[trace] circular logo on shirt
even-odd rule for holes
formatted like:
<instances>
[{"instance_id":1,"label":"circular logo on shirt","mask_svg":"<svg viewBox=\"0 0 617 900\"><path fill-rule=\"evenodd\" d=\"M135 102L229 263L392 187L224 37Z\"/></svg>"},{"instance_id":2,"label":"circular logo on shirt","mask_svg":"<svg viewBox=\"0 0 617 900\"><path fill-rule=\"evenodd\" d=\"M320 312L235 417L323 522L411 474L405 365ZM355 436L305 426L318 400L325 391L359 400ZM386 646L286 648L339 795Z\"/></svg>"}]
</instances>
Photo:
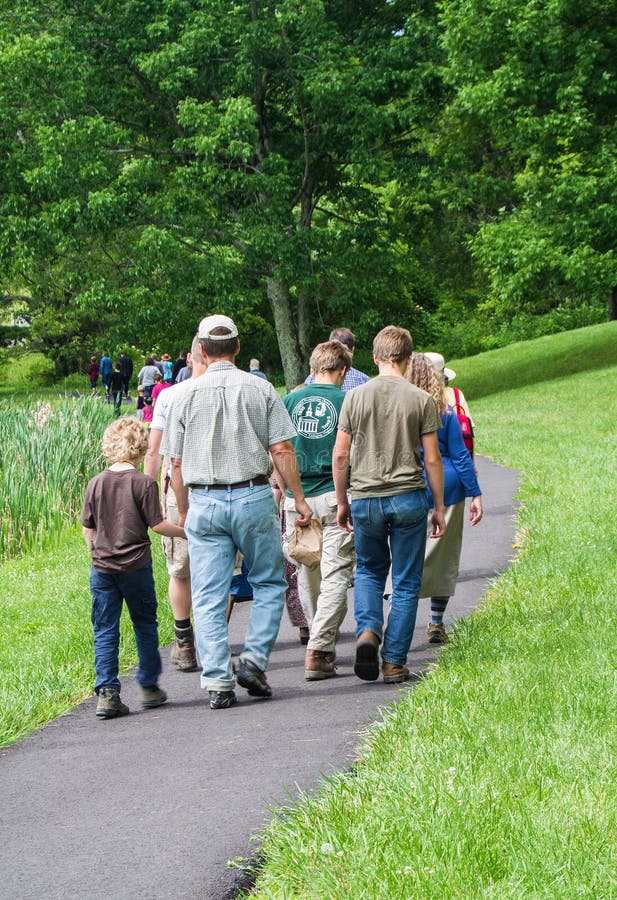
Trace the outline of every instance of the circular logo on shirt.
<instances>
[{"instance_id":1,"label":"circular logo on shirt","mask_svg":"<svg viewBox=\"0 0 617 900\"><path fill-rule=\"evenodd\" d=\"M331 401L323 397L317 396L307 396L294 407L291 417L294 425L299 435L307 439L321 439L331 434L336 429L338 418L337 409Z\"/></svg>"}]
</instances>

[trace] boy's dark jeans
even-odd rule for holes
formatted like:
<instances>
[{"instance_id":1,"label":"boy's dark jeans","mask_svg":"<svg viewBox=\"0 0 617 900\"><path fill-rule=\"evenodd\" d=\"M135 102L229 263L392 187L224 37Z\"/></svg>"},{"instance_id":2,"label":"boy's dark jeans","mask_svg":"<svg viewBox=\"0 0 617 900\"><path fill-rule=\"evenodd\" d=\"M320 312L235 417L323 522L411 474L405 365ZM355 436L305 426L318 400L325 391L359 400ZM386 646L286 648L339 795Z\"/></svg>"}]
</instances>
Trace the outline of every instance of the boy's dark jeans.
<instances>
[{"instance_id":1,"label":"boy's dark jeans","mask_svg":"<svg viewBox=\"0 0 617 900\"><path fill-rule=\"evenodd\" d=\"M119 652L120 620L123 598L126 602L131 618L135 634L138 656L137 680L142 687L155 686L162 669L158 645L157 604L151 563L134 572L104 573L91 568L90 583L92 598L92 621L94 633L95 670L96 674L95 691L104 685L120 691L118 656Z\"/></svg>"}]
</instances>

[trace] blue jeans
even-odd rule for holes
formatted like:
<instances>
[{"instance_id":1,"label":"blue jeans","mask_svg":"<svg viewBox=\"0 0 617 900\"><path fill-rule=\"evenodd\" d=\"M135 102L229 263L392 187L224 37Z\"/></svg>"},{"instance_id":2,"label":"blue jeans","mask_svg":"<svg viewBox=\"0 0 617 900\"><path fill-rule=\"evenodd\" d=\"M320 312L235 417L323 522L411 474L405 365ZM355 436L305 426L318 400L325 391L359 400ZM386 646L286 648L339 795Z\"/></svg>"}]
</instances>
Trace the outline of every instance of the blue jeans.
<instances>
[{"instance_id":1,"label":"blue jeans","mask_svg":"<svg viewBox=\"0 0 617 900\"><path fill-rule=\"evenodd\" d=\"M158 645L157 604L151 562L141 569L131 572L104 573L91 568L90 583L92 598L92 621L94 632L94 646L96 681L95 691L104 686L120 691L118 656L119 656L120 620L123 598L126 603L133 624L138 655L137 680L142 687L156 686L162 668Z\"/></svg>"},{"instance_id":2,"label":"blue jeans","mask_svg":"<svg viewBox=\"0 0 617 900\"><path fill-rule=\"evenodd\" d=\"M355 615L357 626L356 635L368 629L381 638L383 630L383 595L389 568L392 563L392 584L391 607L386 629L383 635L382 656L385 663L405 664L415 625L426 543L426 521L429 506L426 491L417 490L393 496L355 500L351 502L356 554L356 569L354 595Z\"/></svg>"},{"instance_id":3,"label":"blue jeans","mask_svg":"<svg viewBox=\"0 0 617 900\"><path fill-rule=\"evenodd\" d=\"M231 661L226 614L230 586L237 548L243 555L254 596L241 659L250 660L261 669L265 669L280 627L287 586L285 579L278 513L270 485L255 485L235 490L198 488L191 489L189 509L185 525L189 548L192 600L196 641L203 670L201 684L209 690L232 690L235 684Z\"/></svg>"}]
</instances>

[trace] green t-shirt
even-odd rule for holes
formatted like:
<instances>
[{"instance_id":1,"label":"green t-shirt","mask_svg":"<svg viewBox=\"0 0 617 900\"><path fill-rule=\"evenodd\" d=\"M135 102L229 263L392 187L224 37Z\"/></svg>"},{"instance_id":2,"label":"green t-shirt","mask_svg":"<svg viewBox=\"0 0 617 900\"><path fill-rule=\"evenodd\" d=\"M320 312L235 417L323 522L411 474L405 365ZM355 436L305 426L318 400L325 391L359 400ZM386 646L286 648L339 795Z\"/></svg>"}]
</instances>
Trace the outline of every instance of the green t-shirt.
<instances>
[{"instance_id":1,"label":"green t-shirt","mask_svg":"<svg viewBox=\"0 0 617 900\"><path fill-rule=\"evenodd\" d=\"M351 477L350 498L355 499L395 495L425 488L420 451L422 435L437 431L442 424L435 403L429 395L401 377L383 375L346 394L339 418L339 429L351 435Z\"/></svg>"},{"instance_id":2,"label":"green t-shirt","mask_svg":"<svg viewBox=\"0 0 617 900\"><path fill-rule=\"evenodd\" d=\"M337 431L339 415L346 394L335 385L311 383L293 391L284 397L283 400L298 435L292 440L297 457L303 491L307 497L314 496L335 490L332 475L332 453ZM286 496L293 496L288 491Z\"/></svg>"}]
</instances>

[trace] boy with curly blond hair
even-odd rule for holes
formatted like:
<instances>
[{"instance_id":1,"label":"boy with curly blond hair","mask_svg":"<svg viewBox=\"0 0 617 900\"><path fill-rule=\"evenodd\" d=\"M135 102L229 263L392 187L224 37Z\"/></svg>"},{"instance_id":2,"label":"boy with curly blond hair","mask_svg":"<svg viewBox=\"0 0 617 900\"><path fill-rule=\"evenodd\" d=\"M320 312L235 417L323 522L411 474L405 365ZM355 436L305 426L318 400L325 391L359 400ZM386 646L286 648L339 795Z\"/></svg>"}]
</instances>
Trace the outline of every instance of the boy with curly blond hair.
<instances>
[{"instance_id":1,"label":"boy with curly blond hair","mask_svg":"<svg viewBox=\"0 0 617 900\"><path fill-rule=\"evenodd\" d=\"M108 426L103 436L103 454L111 466L89 481L80 518L82 529L92 557L92 566L90 578L96 680L95 691L98 696L96 716L105 719L129 714L129 708L120 700L119 661L120 618L124 600L133 624L138 654L137 680L140 685L142 706L148 708L158 707L168 699L157 683L162 669L158 645L157 605L148 528L160 535L185 538L184 529L165 520L162 515L156 481L137 470L148 449L149 435L147 428L134 417L121 417Z\"/></svg>"}]
</instances>

